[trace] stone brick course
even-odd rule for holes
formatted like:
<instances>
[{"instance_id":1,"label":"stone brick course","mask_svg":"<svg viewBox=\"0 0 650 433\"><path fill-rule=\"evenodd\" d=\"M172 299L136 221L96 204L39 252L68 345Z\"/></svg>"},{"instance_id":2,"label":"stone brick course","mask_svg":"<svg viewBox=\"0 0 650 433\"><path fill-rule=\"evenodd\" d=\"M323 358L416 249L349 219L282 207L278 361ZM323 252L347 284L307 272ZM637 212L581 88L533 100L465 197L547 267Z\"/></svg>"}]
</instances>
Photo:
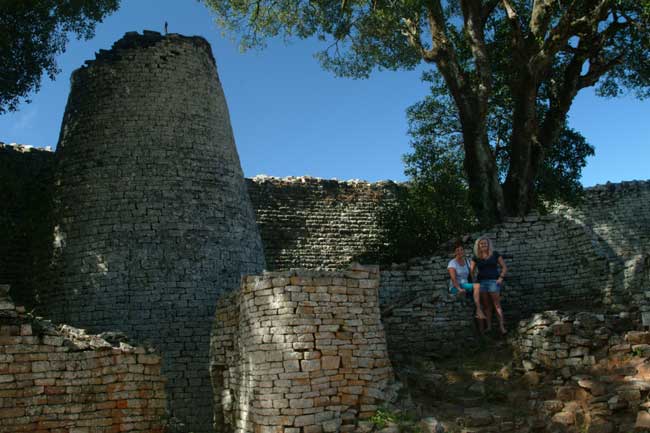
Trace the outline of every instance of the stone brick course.
<instances>
[{"instance_id":1,"label":"stone brick course","mask_svg":"<svg viewBox=\"0 0 650 433\"><path fill-rule=\"evenodd\" d=\"M150 350L123 343L114 346L99 336L86 334L84 330L64 325L55 328L51 323L25 313L24 307L16 307L8 296L8 286L0 286L0 433L28 432L47 433L70 432L78 433L113 432L149 433L162 432L166 414L166 397L159 356Z\"/></svg>"},{"instance_id":2,"label":"stone brick course","mask_svg":"<svg viewBox=\"0 0 650 433\"><path fill-rule=\"evenodd\" d=\"M257 176L247 180L248 189L256 214L256 218L263 240L267 265L270 270L288 269L293 267L316 268L341 268L361 259L366 263L377 263L377 254L381 249L382 229L378 220L378 212L383 203L394 199L398 184L388 181L373 183L352 180L348 181L327 180L309 177L296 177L278 178L266 176Z\"/></svg>"},{"instance_id":3,"label":"stone brick course","mask_svg":"<svg viewBox=\"0 0 650 433\"><path fill-rule=\"evenodd\" d=\"M379 275L377 267L354 265L346 272L296 270L246 277L239 291L223 297L218 304L211 344L211 373L214 389L216 430L222 432L299 433L353 431L357 420L370 417L385 398L386 386L393 377L380 320L377 294Z\"/></svg>"}]
</instances>

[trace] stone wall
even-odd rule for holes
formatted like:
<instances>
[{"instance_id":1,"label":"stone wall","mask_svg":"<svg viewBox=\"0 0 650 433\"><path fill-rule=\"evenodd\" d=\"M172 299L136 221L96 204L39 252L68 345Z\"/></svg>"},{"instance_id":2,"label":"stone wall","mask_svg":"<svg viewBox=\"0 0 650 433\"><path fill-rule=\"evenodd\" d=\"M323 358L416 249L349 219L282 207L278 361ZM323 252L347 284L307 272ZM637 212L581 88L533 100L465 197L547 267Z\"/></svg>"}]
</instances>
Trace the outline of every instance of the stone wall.
<instances>
[{"instance_id":1,"label":"stone wall","mask_svg":"<svg viewBox=\"0 0 650 433\"><path fill-rule=\"evenodd\" d=\"M584 205L574 208L558 207L549 216L532 215L522 219L511 219L486 233L495 243L497 250L503 253L509 270L502 301L508 323L512 323L533 313L555 308L603 306L615 311L627 309L631 300L649 283L650 255L650 182L629 182L620 184L599 186L587 190ZM448 278L446 267L451 255L418 259L382 270L380 293L385 328L390 351L398 353L460 348L464 340L476 336L472 323L472 305L447 294ZM650 324L650 305L636 303L644 311ZM471 241L481 234L477 233L469 236L466 253L471 256Z\"/></svg>"},{"instance_id":2,"label":"stone wall","mask_svg":"<svg viewBox=\"0 0 650 433\"><path fill-rule=\"evenodd\" d=\"M586 234L590 238L595 254L605 261L605 280L599 281L599 287L602 292L604 302L609 305L626 304L631 296L648 281L650 271L650 181L633 181L613 184L600 185L586 190L586 195L583 205L576 207L557 206L554 213L580 227L584 227Z\"/></svg>"},{"instance_id":3,"label":"stone wall","mask_svg":"<svg viewBox=\"0 0 650 433\"><path fill-rule=\"evenodd\" d=\"M582 431L597 432L613 432L646 431L650 428L650 417L648 401L650 389L650 370L648 366L650 351L650 331L639 331L638 315L626 313L607 313L552 311L545 311L521 321L509 341L515 354L515 366L526 372L522 379L531 385L528 405L546 418L546 424L558 432Z\"/></svg>"},{"instance_id":4,"label":"stone wall","mask_svg":"<svg viewBox=\"0 0 650 433\"><path fill-rule=\"evenodd\" d=\"M35 432L43 433L70 432L86 433L95 432L116 432L147 433L162 432L166 414L165 410L166 400L163 378L160 373L160 356L144 348L131 346L123 342L113 346L100 336L88 335L82 330L65 325L55 328L51 323L25 313L24 307L16 307L7 295L8 286L0 286L0 433Z\"/></svg>"},{"instance_id":5,"label":"stone wall","mask_svg":"<svg viewBox=\"0 0 650 433\"><path fill-rule=\"evenodd\" d=\"M554 310L538 313L527 319L520 321L510 342L517 360L527 371L544 371L563 370L567 377L594 366L599 361L614 353L630 353L633 346L621 337L622 332L635 328L634 319L628 315L585 312L571 312ZM635 331L629 335L635 336Z\"/></svg>"},{"instance_id":6,"label":"stone wall","mask_svg":"<svg viewBox=\"0 0 650 433\"><path fill-rule=\"evenodd\" d=\"M223 297L218 304L211 345L211 374L214 388L215 410L215 427L219 432L299 433L342 432L354 430L356 421L371 416L385 397L386 386L392 375L379 313L377 289L379 284L378 267L355 265L345 272L300 270L266 273L262 276L246 277L239 292Z\"/></svg>"},{"instance_id":7,"label":"stone wall","mask_svg":"<svg viewBox=\"0 0 650 433\"><path fill-rule=\"evenodd\" d=\"M211 390L208 368L209 337L216 301L221 293L237 287L242 274L258 273L264 266L263 251L233 137L227 106L210 46L203 38L146 32L142 35L129 33L72 75L71 88L56 154L54 201L54 252L51 290L42 290L42 306L50 318L94 331L120 330L135 341L148 341L161 351L172 415L186 423L190 432L209 432L212 423Z\"/></svg>"},{"instance_id":8,"label":"stone wall","mask_svg":"<svg viewBox=\"0 0 650 433\"><path fill-rule=\"evenodd\" d=\"M604 264L602 259L595 255L590 240L585 234L583 228L566 223L563 219L552 216L541 217L532 216L522 220L513 220L498 227L488 234L495 242L497 250L503 253L509 269L506 288L502 292L502 303L508 323L523 317L533 312L575 303L586 306L598 303L600 295L598 280L604 275ZM447 294L449 277L446 269L451 256L417 259L406 265L398 265L382 270L382 282L380 293L382 306L386 312L383 317L390 349L394 352L411 352L449 350L461 348L463 340L473 338L476 334L473 323L473 303ZM469 244L465 255L472 256Z\"/></svg>"},{"instance_id":9,"label":"stone wall","mask_svg":"<svg viewBox=\"0 0 650 433\"><path fill-rule=\"evenodd\" d=\"M397 184L389 181L374 183L359 181L345 181L327 180L308 177L288 178L283 179L265 176L259 176L246 180L263 241L268 268L272 270L296 267L315 268L337 268L361 259L366 263L376 262L378 251L382 249L381 228L377 216L382 203L394 199Z\"/></svg>"},{"instance_id":10,"label":"stone wall","mask_svg":"<svg viewBox=\"0 0 650 433\"><path fill-rule=\"evenodd\" d=\"M10 284L12 288L12 296L20 305L34 306L35 289L38 285L39 269L46 266L50 251L51 185L52 166L54 159L54 153L46 149L14 144L4 144L0 141L0 283Z\"/></svg>"}]
</instances>

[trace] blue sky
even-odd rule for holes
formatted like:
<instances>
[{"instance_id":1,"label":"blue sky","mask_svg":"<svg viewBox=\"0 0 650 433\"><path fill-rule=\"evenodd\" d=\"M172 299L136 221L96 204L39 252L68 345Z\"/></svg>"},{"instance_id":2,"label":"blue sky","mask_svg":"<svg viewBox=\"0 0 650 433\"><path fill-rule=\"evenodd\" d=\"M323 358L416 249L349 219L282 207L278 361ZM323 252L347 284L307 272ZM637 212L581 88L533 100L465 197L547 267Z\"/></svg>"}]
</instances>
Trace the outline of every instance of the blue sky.
<instances>
[{"instance_id":1,"label":"blue sky","mask_svg":"<svg viewBox=\"0 0 650 433\"><path fill-rule=\"evenodd\" d=\"M196 0L123 0L120 10L98 25L95 38L89 41L72 40L58 62L61 72L54 81L44 79L40 92L32 96L32 104L21 104L18 112L0 116L0 141L55 147L69 89L69 75L100 49L107 49L127 31L162 30L165 21L169 21L169 32L204 36L211 43L229 106L233 128L245 176L265 174L281 177L307 175L325 178L379 180L383 179L404 180L401 156L409 150L405 109L426 95L428 87L419 81L422 70L374 73L368 81L337 78L322 69L312 55L321 46L315 41L293 41L287 45L280 41L271 41L265 50L240 53L236 44L217 28L209 11ZM639 101L631 96L614 99L597 98L588 90L578 95L570 113L570 125L582 133L596 149L596 156L589 159L581 181L586 186L613 181L650 179L650 101Z\"/></svg>"}]
</instances>

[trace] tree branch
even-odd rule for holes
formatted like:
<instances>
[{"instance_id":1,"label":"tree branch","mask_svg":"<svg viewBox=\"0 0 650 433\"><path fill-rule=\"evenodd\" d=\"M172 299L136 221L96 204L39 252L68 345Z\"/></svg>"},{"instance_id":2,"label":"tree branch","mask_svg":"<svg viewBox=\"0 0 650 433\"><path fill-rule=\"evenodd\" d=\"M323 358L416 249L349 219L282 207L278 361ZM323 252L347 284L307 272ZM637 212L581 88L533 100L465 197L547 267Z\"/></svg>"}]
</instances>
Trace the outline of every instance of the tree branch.
<instances>
[{"instance_id":1,"label":"tree branch","mask_svg":"<svg viewBox=\"0 0 650 433\"><path fill-rule=\"evenodd\" d=\"M484 26L486 22L489 17L494 11L496 7L497 7L501 0L489 0L483 5L482 9L481 14L482 25Z\"/></svg>"},{"instance_id":2,"label":"tree branch","mask_svg":"<svg viewBox=\"0 0 650 433\"><path fill-rule=\"evenodd\" d=\"M484 38L483 15L483 9L479 0L461 0L461 8L463 13L465 30L470 43L470 47L474 60L479 81L477 92L479 107L477 107L483 115L487 115L487 104L492 85L491 68Z\"/></svg>"},{"instance_id":3,"label":"tree branch","mask_svg":"<svg viewBox=\"0 0 650 433\"><path fill-rule=\"evenodd\" d=\"M572 36L577 36L581 32L587 33L592 32L597 32L598 23L607 17L611 0L600 0L589 12L578 18L574 19L575 11L575 5L580 2L572 2L558 24L550 30L549 35L538 52L531 60L531 68L538 74L545 74L546 70L550 67L554 58L559 51L567 45Z\"/></svg>"},{"instance_id":4,"label":"tree branch","mask_svg":"<svg viewBox=\"0 0 650 433\"><path fill-rule=\"evenodd\" d=\"M531 32L536 39L543 40L548 29L552 15L550 12L552 8L553 0L535 0L532 9L531 18L529 24Z\"/></svg>"},{"instance_id":5,"label":"tree branch","mask_svg":"<svg viewBox=\"0 0 650 433\"><path fill-rule=\"evenodd\" d=\"M608 61L601 61L604 59L590 59L589 68L586 74L580 76L577 83L577 88L578 90L595 85L598 80L611 69L622 62L624 56L622 53Z\"/></svg>"},{"instance_id":6,"label":"tree branch","mask_svg":"<svg viewBox=\"0 0 650 433\"><path fill-rule=\"evenodd\" d=\"M463 91L465 90L468 81L465 73L460 66L454 48L448 38L446 32L447 29L441 5L440 0L427 0L425 4L427 9L428 21L432 39L431 58L435 62L449 87L454 98L460 110L467 110L469 106Z\"/></svg>"},{"instance_id":7,"label":"tree branch","mask_svg":"<svg viewBox=\"0 0 650 433\"><path fill-rule=\"evenodd\" d=\"M513 48L518 50L522 49L524 45L524 41L523 30L522 30L518 15L513 5L510 0L501 0L504 8L512 30L513 37L512 44Z\"/></svg>"},{"instance_id":8,"label":"tree branch","mask_svg":"<svg viewBox=\"0 0 650 433\"><path fill-rule=\"evenodd\" d=\"M415 21L409 18L403 18L404 28L403 34L407 37L410 45L414 48L419 51L421 56L426 62L431 63L435 61L435 54L434 50L426 49L421 39L421 35L419 23L419 17L417 17Z\"/></svg>"}]
</instances>

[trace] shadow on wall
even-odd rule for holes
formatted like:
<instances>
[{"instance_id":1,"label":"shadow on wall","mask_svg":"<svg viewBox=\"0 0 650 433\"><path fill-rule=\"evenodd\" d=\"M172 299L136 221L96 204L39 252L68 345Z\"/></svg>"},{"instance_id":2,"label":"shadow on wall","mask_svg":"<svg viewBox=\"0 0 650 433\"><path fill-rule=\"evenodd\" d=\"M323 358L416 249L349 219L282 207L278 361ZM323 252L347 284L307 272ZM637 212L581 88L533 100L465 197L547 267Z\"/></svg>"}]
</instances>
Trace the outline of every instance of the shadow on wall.
<instances>
[{"instance_id":1,"label":"shadow on wall","mask_svg":"<svg viewBox=\"0 0 650 433\"><path fill-rule=\"evenodd\" d=\"M11 296L17 303L31 309L37 304L36 293L37 289L42 283L40 270L47 267L51 249L51 186L53 173L52 166L54 154L49 150L20 145L6 145L0 142L0 284L5 283L11 285Z\"/></svg>"},{"instance_id":2,"label":"shadow on wall","mask_svg":"<svg viewBox=\"0 0 650 433\"><path fill-rule=\"evenodd\" d=\"M293 270L246 277L239 292L219 301L212 332L210 368L214 392L215 414L215 430L225 432L240 431L283 431L289 428L311 431L352 431L357 420L369 418L384 400L387 386L392 377L377 301L378 267L354 265L346 272Z\"/></svg>"},{"instance_id":3,"label":"shadow on wall","mask_svg":"<svg viewBox=\"0 0 650 433\"><path fill-rule=\"evenodd\" d=\"M267 265L270 270L285 269L296 267L333 269L343 267L363 257L363 263L377 263L378 253L382 247L382 229L378 220L378 213L384 202L393 200L398 184L388 181L373 184L361 181L342 181L303 177L276 178L265 176L257 176L247 180L248 191L255 209L257 222L263 240Z\"/></svg>"},{"instance_id":4,"label":"shadow on wall","mask_svg":"<svg viewBox=\"0 0 650 433\"><path fill-rule=\"evenodd\" d=\"M637 313L643 301L643 291L650 289L648 270L650 243L650 189L647 181L634 183L597 187L588 190L585 205L576 209L558 206L552 214L544 216L532 215L522 219L511 219L486 233L495 243L497 251L503 253L509 268L507 286L502 294L504 311L510 324L533 313L556 308L599 309ZM446 267L452 254L412 260L408 263L383 269L380 293L389 348L393 355L415 352L435 354L457 350L476 336L472 322L473 308L470 302L460 301L447 294L448 278ZM467 245L467 255L471 255L471 245Z\"/></svg>"}]
</instances>

